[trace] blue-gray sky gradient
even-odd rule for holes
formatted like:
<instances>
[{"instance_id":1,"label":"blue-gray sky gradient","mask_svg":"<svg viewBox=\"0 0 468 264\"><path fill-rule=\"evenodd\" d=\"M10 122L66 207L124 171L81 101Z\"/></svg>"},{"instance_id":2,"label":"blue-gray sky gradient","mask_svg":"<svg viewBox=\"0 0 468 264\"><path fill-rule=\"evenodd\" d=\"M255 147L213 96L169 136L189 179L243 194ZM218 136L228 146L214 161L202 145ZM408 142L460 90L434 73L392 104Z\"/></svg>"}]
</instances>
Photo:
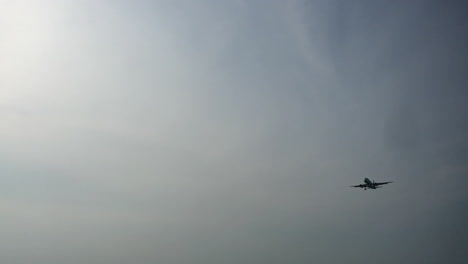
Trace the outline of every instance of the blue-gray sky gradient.
<instances>
[{"instance_id":1,"label":"blue-gray sky gradient","mask_svg":"<svg viewBox=\"0 0 468 264\"><path fill-rule=\"evenodd\" d=\"M8 264L85 263L256 263L463 263L467 258L468 118L466 5L453 1L154 1L1 1L0 28L0 262ZM361 183L364 177L395 183L375 191L360 191L347 186Z\"/></svg>"}]
</instances>

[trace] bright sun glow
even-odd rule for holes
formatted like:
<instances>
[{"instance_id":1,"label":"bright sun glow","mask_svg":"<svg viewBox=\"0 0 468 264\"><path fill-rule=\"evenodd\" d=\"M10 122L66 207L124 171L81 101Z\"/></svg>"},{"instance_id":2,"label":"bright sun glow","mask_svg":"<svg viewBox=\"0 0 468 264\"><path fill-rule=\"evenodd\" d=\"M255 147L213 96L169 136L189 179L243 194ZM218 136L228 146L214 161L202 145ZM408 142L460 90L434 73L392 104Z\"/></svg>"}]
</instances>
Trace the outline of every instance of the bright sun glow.
<instances>
[{"instance_id":1,"label":"bright sun glow","mask_svg":"<svg viewBox=\"0 0 468 264\"><path fill-rule=\"evenodd\" d=\"M0 28L2 32L0 44L0 104L5 105L31 103L31 99L37 100L41 97L50 93L46 85L40 83L41 77L48 66L48 61L47 57L53 52L53 46L54 42L59 36L56 35L56 21L57 7L46 1L16 2L12 0L6 3L2 3L2 8L0 11Z\"/></svg>"}]
</instances>

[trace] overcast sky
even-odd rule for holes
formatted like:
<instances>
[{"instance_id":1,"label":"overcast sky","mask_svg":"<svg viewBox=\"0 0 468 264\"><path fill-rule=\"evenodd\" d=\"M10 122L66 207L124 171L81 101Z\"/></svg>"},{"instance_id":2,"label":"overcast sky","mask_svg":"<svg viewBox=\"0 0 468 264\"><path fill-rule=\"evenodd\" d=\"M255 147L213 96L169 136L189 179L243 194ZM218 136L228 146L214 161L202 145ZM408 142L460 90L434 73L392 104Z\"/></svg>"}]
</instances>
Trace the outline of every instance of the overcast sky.
<instances>
[{"instance_id":1,"label":"overcast sky","mask_svg":"<svg viewBox=\"0 0 468 264\"><path fill-rule=\"evenodd\" d=\"M0 262L7 264L71 264L160 263L164 264L383 263L464 263L468 257L468 117L468 53L467 6L455 1L217 1L110 1L14 1L0 0ZM376 181L395 181L381 189L365 191L348 187L362 182L366 176Z\"/></svg>"}]
</instances>

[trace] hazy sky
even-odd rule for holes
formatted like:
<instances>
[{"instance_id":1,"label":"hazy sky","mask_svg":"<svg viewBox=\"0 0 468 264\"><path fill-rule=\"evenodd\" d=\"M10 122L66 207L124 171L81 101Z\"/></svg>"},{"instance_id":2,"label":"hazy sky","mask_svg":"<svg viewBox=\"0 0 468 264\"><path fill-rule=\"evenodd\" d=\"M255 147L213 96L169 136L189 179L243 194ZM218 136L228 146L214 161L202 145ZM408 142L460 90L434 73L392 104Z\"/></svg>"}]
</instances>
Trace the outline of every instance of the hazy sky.
<instances>
[{"instance_id":1,"label":"hazy sky","mask_svg":"<svg viewBox=\"0 0 468 264\"><path fill-rule=\"evenodd\" d=\"M111 264L120 263L151 264L396 263L466 263L468 245L468 54L467 5L457 1L246 1L188 1L90 1L0 1L0 262L7 264ZM348 187L362 182L364 178L395 182L381 189L365 191Z\"/></svg>"}]
</instances>

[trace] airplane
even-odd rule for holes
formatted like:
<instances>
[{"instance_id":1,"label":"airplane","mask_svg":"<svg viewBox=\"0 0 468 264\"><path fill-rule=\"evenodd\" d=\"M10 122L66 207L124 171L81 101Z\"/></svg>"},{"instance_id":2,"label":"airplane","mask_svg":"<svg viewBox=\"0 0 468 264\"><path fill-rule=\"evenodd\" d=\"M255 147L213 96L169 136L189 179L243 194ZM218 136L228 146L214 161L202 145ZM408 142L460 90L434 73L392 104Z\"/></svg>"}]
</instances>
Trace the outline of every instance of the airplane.
<instances>
[{"instance_id":1,"label":"airplane","mask_svg":"<svg viewBox=\"0 0 468 264\"><path fill-rule=\"evenodd\" d=\"M365 178L364 181L365 184L361 184L353 186L349 186L351 187L355 187L364 188L364 190L371 189L383 188L381 187L383 186L379 186L385 184L392 183L391 181L389 182L385 182L377 183L374 181L369 180L371 179Z\"/></svg>"}]
</instances>

